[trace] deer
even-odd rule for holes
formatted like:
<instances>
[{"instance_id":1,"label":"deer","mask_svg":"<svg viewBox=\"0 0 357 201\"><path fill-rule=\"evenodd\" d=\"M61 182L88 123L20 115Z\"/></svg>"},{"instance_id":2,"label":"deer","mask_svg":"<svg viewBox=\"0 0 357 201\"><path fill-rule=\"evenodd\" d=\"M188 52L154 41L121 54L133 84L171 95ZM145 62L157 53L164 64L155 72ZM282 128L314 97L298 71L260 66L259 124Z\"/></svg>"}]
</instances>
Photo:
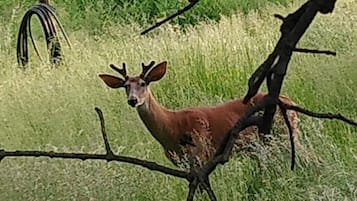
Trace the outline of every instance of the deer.
<instances>
[{"instance_id":1,"label":"deer","mask_svg":"<svg viewBox=\"0 0 357 201\"><path fill-rule=\"evenodd\" d=\"M164 61L154 66L155 62L153 61L148 65L142 64L142 72L137 76L128 76L124 62L122 69L113 64L109 64L111 68L120 74L123 78L107 74L98 74L102 81L109 87L115 89L124 88L126 93L128 103L131 107L135 108L140 118L153 137L160 143L164 150L166 156L174 165L178 166L182 165L187 168L191 168L202 165L214 156L215 152L219 147L228 131L232 128L246 111L263 99L266 94L260 92L251 99L249 103L244 104L242 98L232 100L213 106L209 106L191 107L178 110L170 110L160 104L154 97L150 89L151 83L161 80L165 75L167 68L167 61ZM252 127L249 127L241 132L237 140L238 146L242 146L250 141L255 134L257 129ZM292 111L289 114L289 119L293 132L293 139L298 145L297 132L297 127L298 117L296 112ZM280 96L279 100L286 104L297 105L286 96Z\"/></svg>"}]
</instances>

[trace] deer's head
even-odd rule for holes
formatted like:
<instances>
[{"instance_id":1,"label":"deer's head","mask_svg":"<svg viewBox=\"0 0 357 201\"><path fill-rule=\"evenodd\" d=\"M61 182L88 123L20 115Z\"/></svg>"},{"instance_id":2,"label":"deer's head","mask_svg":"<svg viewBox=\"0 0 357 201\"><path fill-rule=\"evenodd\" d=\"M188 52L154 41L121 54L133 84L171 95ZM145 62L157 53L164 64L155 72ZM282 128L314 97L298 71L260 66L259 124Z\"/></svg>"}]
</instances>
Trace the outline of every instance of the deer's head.
<instances>
[{"instance_id":1,"label":"deer's head","mask_svg":"<svg viewBox=\"0 0 357 201\"><path fill-rule=\"evenodd\" d=\"M146 98L150 92L149 91L149 84L154 81L158 81L165 75L166 71L167 62L165 61L153 67L155 63L153 60L149 65L142 64L142 71L140 75L136 76L128 76L126 70L126 66L124 62L122 70L113 64L110 65L111 68L121 74L124 77L122 78L111 75L105 74L100 74L99 76L105 83L105 84L111 88L125 88L126 94L127 94L128 104L133 107L139 106L145 103Z\"/></svg>"}]
</instances>

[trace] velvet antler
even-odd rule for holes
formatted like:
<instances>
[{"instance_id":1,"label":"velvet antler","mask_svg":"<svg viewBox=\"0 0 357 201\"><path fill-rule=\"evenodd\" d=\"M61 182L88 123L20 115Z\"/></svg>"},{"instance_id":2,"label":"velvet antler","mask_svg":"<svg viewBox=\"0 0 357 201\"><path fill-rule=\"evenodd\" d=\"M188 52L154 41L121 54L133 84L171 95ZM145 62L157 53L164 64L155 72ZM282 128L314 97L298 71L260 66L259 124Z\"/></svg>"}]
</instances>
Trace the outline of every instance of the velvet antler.
<instances>
[{"instance_id":1,"label":"velvet antler","mask_svg":"<svg viewBox=\"0 0 357 201\"><path fill-rule=\"evenodd\" d=\"M126 69L126 65L125 63L121 64L123 65L123 68L121 69L115 65L114 64L110 64L110 67L114 70L121 74L127 81L128 77Z\"/></svg>"},{"instance_id":2,"label":"velvet antler","mask_svg":"<svg viewBox=\"0 0 357 201\"><path fill-rule=\"evenodd\" d=\"M148 71L152 68L155 63L154 61L151 61L149 65L144 65L146 64L142 63L142 73L140 75L141 78L144 78Z\"/></svg>"}]
</instances>

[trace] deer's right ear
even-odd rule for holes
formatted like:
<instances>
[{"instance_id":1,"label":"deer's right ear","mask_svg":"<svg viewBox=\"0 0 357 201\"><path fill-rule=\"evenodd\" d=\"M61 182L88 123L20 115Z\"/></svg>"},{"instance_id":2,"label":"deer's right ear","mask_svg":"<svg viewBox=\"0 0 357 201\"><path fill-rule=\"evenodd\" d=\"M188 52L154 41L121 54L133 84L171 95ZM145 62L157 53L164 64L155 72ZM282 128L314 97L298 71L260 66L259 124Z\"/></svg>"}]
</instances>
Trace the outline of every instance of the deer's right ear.
<instances>
[{"instance_id":1,"label":"deer's right ear","mask_svg":"<svg viewBox=\"0 0 357 201\"><path fill-rule=\"evenodd\" d=\"M121 78L110 75L104 74L100 74L99 76L105 83L105 84L111 88L117 88L124 87L125 81L122 79Z\"/></svg>"},{"instance_id":2,"label":"deer's right ear","mask_svg":"<svg viewBox=\"0 0 357 201\"><path fill-rule=\"evenodd\" d=\"M167 62L165 61L161 63L156 66L146 75L145 80L146 82L150 83L150 82L159 80L164 76L166 72Z\"/></svg>"}]
</instances>

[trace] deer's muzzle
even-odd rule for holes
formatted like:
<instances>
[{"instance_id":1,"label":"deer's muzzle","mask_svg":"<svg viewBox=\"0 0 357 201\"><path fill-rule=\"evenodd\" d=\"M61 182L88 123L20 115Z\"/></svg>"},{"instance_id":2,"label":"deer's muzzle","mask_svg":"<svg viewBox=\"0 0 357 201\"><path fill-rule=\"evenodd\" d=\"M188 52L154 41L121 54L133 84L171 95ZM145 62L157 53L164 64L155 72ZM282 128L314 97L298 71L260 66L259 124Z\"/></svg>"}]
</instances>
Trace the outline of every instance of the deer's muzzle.
<instances>
[{"instance_id":1,"label":"deer's muzzle","mask_svg":"<svg viewBox=\"0 0 357 201\"><path fill-rule=\"evenodd\" d=\"M134 99L129 99L128 102L129 105L133 107L135 107L137 105L138 101L136 98L132 98Z\"/></svg>"}]
</instances>

